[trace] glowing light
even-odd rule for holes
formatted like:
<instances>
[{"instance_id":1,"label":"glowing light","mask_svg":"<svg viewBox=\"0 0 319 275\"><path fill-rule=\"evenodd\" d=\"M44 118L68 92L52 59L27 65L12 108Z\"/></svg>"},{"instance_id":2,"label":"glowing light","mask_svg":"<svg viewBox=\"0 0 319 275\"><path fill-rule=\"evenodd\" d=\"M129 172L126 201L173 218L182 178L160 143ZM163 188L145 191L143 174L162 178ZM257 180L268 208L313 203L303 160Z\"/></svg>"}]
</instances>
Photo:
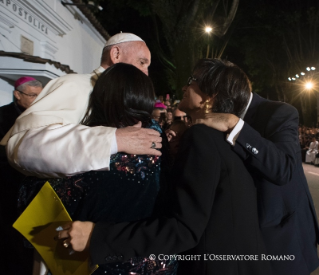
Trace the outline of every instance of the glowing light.
<instances>
[{"instance_id":1,"label":"glowing light","mask_svg":"<svg viewBox=\"0 0 319 275\"><path fill-rule=\"evenodd\" d=\"M306 70L309 71L311 70L310 67L307 67Z\"/></svg>"},{"instance_id":2,"label":"glowing light","mask_svg":"<svg viewBox=\"0 0 319 275\"><path fill-rule=\"evenodd\" d=\"M308 90L312 89L314 85L313 84L312 82L309 82L305 83L305 88Z\"/></svg>"},{"instance_id":3,"label":"glowing light","mask_svg":"<svg viewBox=\"0 0 319 275\"><path fill-rule=\"evenodd\" d=\"M288 80L291 81L291 78L289 76Z\"/></svg>"},{"instance_id":4,"label":"glowing light","mask_svg":"<svg viewBox=\"0 0 319 275\"><path fill-rule=\"evenodd\" d=\"M293 81L297 80L295 79L297 78L292 78Z\"/></svg>"},{"instance_id":5,"label":"glowing light","mask_svg":"<svg viewBox=\"0 0 319 275\"><path fill-rule=\"evenodd\" d=\"M299 73L302 75L305 75L305 73L303 72Z\"/></svg>"},{"instance_id":6,"label":"glowing light","mask_svg":"<svg viewBox=\"0 0 319 275\"><path fill-rule=\"evenodd\" d=\"M300 75L296 74L296 78L299 78L299 76Z\"/></svg>"},{"instance_id":7,"label":"glowing light","mask_svg":"<svg viewBox=\"0 0 319 275\"><path fill-rule=\"evenodd\" d=\"M212 31L212 27L207 26L206 28L205 26L205 32L207 33L211 33Z\"/></svg>"},{"instance_id":8,"label":"glowing light","mask_svg":"<svg viewBox=\"0 0 319 275\"><path fill-rule=\"evenodd\" d=\"M315 70L316 68L315 67L311 67L311 70Z\"/></svg>"}]
</instances>

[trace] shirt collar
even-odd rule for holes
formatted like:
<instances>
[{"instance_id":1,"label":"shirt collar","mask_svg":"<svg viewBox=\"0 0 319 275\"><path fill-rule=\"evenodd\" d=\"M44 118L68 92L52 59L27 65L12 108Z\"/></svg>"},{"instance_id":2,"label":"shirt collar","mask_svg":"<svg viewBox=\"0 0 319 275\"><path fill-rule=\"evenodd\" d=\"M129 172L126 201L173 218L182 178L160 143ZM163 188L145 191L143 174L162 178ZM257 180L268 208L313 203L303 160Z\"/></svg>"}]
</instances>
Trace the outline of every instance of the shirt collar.
<instances>
[{"instance_id":1,"label":"shirt collar","mask_svg":"<svg viewBox=\"0 0 319 275\"><path fill-rule=\"evenodd\" d=\"M98 68L93 71L93 73L95 73L100 74L104 72L106 70L101 66L98 67Z\"/></svg>"},{"instance_id":2,"label":"shirt collar","mask_svg":"<svg viewBox=\"0 0 319 275\"><path fill-rule=\"evenodd\" d=\"M246 115L247 111L250 106L253 96L253 94L251 91L249 101L245 109L245 110L240 117L242 119L244 119L245 115Z\"/></svg>"}]
</instances>

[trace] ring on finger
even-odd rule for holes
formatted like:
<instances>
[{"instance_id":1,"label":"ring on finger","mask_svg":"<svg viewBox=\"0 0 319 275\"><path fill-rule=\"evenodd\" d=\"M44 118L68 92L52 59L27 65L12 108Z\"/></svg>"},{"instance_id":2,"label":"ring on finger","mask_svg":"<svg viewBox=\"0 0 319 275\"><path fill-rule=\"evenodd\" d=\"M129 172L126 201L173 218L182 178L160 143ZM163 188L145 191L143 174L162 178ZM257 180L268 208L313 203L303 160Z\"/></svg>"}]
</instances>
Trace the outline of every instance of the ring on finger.
<instances>
[{"instance_id":1,"label":"ring on finger","mask_svg":"<svg viewBox=\"0 0 319 275\"><path fill-rule=\"evenodd\" d=\"M151 148L154 149L156 148L156 143L154 142L152 142Z\"/></svg>"}]
</instances>

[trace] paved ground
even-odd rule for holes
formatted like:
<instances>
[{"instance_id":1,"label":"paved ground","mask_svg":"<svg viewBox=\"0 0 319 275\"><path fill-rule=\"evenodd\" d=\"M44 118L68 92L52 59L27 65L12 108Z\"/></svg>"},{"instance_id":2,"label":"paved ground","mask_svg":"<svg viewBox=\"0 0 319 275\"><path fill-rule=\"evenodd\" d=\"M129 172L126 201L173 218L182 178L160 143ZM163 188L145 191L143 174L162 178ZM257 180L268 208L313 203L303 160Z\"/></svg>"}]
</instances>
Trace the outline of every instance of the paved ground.
<instances>
[{"instance_id":1,"label":"paved ground","mask_svg":"<svg viewBox=\"0 0 319 275\"><path fill-rule=\"evenodd\" d=\"M311 194L313 199L317 215L318 221L319 219L319 167L316 167L312 165L306 164L304 164L303 167L304 167L304 171L306 176L310 191ZM310 274L313 275L319 275L319 267L317 270Z\"/></svg>"}]
</instances>

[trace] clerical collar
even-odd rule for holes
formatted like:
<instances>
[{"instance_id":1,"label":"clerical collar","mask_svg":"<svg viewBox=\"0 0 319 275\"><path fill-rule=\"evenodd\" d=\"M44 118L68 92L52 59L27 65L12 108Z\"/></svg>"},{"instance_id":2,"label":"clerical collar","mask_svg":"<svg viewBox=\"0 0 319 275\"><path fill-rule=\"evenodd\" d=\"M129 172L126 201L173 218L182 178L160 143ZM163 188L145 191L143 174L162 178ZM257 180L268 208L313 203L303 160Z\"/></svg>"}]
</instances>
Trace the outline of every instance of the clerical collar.
<instances>
[{"instance_id":1,"label":"clerical collar","mask_svg":"<svg viewBox=\"0 0 319 275\"><path fill-rule=\"evenodd\" d=\"M27 109L21 106L14 100L14 104L15 108L19 115L25 111Z\"/></svg>"}]
</instances>

